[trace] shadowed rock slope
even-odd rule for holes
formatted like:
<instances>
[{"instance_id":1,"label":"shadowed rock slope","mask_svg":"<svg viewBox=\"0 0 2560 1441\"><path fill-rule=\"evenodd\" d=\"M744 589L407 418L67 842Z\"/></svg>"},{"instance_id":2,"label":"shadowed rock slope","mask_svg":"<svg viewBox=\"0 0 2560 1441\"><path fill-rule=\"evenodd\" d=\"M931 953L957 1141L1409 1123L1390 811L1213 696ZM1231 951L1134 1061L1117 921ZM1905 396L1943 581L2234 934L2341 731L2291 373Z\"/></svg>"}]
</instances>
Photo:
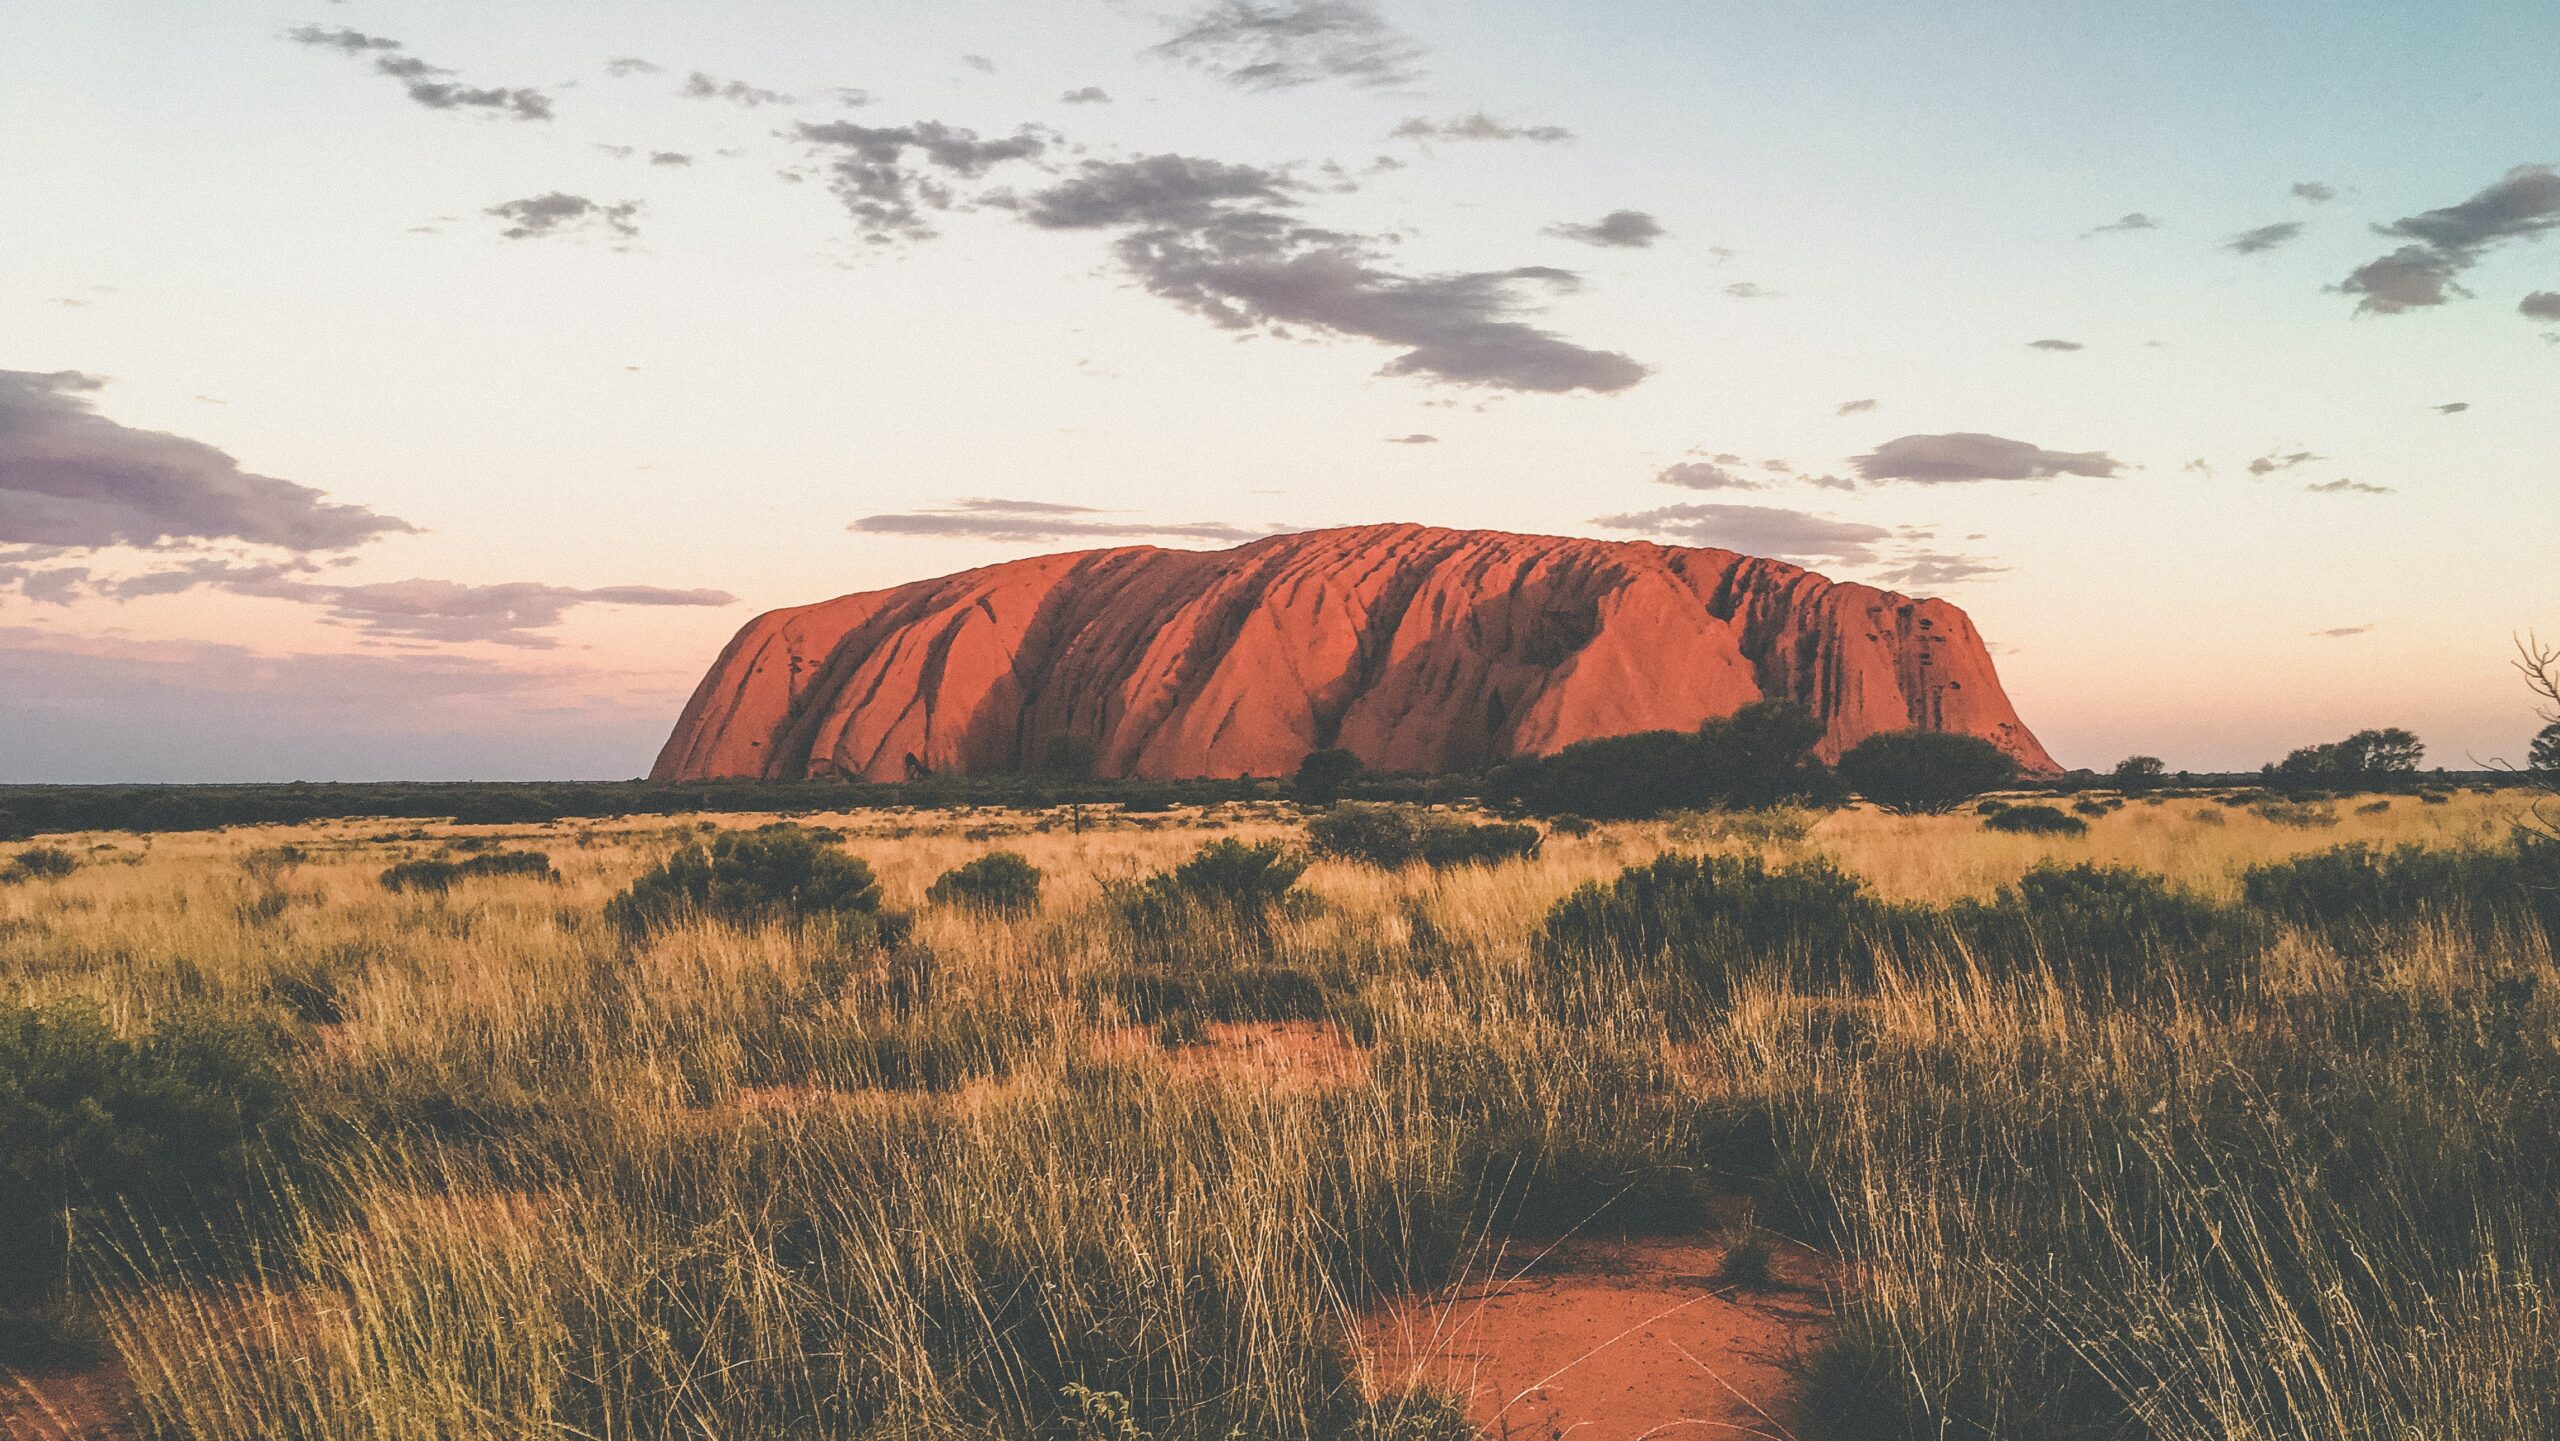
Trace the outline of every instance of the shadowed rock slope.
<instances>
[{"instance_id":1,"label":"shadowed rock slope","mask_svg":"<svg viewBox=\"0 0 2560 1441\"><path fill-rule=\"evenodd\" d=\"M1795 698L1825 721L1827 758L1874 732L1922 726L1983 735L2038 772L2056 768L2005 697L1983 643L1963 610L1720 550L1387 524L1282 535L1215 553L1129 547L1030 558L763 615L741 629L697 688L652 771L652 779L908 777L922 770L982 773L1034 765L1052 736L1085 736L1097 746L1099 774L1155 778L1287 774L1310 750L1342 745L1378 771L1461 771L1599 736L1695 725L1763 697Z\"/></svg>"}]
</instances>

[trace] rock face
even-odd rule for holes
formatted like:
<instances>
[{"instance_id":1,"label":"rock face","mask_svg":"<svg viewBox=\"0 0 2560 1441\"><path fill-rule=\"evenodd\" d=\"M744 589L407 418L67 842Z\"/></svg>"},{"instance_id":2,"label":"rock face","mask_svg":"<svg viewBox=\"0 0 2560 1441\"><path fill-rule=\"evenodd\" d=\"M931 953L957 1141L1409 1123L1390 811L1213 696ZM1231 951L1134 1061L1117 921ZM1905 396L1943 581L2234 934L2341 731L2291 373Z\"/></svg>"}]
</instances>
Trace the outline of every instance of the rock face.
<instances>
[{"instance_id":1,"label":"rock face","mask_svg":"<svg viewBox=\"0 0 2560 1441\"><path fill-rule=\"evenodd\" d=\"M1595 737L1695 725L1765 697L1795 698L1826 723L1826 758L1872 733L1921 726L1984 736L2036 773L2057 769L2006 699L1982 641L1962 610L1716 549L1389 525L1288 534L1213 553L1129 547L1030 558L763 615L742 628L698 687L652 770L653 779L903 779L924 771L993 772L1034 765L1052 736L1090 738L1102 776L1169 777L1287 775L1310 750L1341 745L1378 771L1461 771Z\"/></svg>"}]
</instances>

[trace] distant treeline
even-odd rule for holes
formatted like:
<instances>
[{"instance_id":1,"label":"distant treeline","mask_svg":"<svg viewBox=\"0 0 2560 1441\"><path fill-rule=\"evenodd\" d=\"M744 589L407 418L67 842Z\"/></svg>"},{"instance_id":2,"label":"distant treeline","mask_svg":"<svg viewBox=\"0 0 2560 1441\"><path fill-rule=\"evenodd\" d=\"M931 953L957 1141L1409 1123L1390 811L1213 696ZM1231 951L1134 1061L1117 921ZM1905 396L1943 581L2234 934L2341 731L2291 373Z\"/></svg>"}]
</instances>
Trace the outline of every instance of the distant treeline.
<instances>
[{"instance_id":1,"label":"distant treeline","mask_svg":"<svg viewBox=\"0 0 2560 1441\"><path fill-rule=\"evenodd\" d=\"M534 824L562 820L704 813L780 814L892 807L939 809L977 806L1036 809L1082 804L1144 812L1245 800L1302 798L1299 784L1288 778L1121 781L1017 775L945 776L910 782L416 782L0 786L0 841L76 831L170 832L359 818L447 820L462 824ZM1323 798L1442 803L1484 801L1503 809L1519 809L1502 770L1488 775L1358 774ZM2516 784L2508 772L2436 772L2398 775L2394 789ZM2170 791L2266 785L2267 773L2168 773L2153 783ZM2116 788L2108 776L2084 771L2015 788L2067 792ZM1576 809L1562 800L1536 811Z\"/></svg>"}]
</instances>

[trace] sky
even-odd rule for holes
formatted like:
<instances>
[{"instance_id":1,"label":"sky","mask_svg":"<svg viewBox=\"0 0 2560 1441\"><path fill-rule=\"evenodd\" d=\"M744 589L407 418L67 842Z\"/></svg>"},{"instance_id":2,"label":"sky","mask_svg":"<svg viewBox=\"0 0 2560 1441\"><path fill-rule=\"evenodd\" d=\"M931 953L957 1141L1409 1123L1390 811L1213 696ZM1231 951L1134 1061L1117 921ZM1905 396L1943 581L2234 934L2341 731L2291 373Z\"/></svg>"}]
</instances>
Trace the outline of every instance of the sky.
<instances>
[{"instance_id":1,"label":"sky","mask_svg":"<svg viewBox=\"0 0 2560 1441\"><path fill-rule=\"evenodd\" d=\"M2560 8L2538 3L1725 3L1721 0L938 0L437 0L14 0L0 8L0 782L615 777L643 774L697 677L752 614L1025 555L1115 543L1223 547L1274 531L1391 521L1725 546L1965 606L2022 716L2066 766L2156 753L2177 769L2243 768L2368 725L2407 725L2450 767L2519 757L2537 722L2508 662L2519 633L2560 631L2549 474L2560 404Z\"/></svg>"}]
</instances>

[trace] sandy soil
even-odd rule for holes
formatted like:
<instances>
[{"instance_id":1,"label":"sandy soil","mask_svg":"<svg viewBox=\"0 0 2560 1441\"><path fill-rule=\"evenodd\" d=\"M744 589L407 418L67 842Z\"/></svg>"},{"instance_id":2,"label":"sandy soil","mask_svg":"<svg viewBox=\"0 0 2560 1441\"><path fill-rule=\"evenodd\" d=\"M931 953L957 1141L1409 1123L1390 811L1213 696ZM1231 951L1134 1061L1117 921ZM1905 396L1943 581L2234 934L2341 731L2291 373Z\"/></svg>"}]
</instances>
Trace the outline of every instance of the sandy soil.
<instances>
[{"instance_id":1,"label":"sandy soil","mask_svg":"<svg viewBox=\"0 0 2560 1441\"><path fill-rule=\"evenodd\" d=\"M1515 1241L1486 1269L1490 1279L1398 1304L1369 1318L1363 1340L1377 1395L1427 1388L1464 1398L1468 1416L1485 1436L1508 1441L1634 1441L1638 1438L1797 1437L1796 1379L1791 1364L1828 1324L1824 1271L1816 1257L1778 1255L1769 1285L1747 1290L1714 1279L1723 1248L1703 1239L1573 1240L1545 1246Z\"/></svg>"},{"instance_id":2,"label":"sandy soil","mask_svg":"<svg viewBox=\"0 0 2560 1441\"><path fill-rule=\"evenodd\" d=\"M132 1408L132 1389L121 1366L109 1363L88 1370L24 1378L0 1371L0 1437L8 1441L103 1441L140 1435Z\"/></svg>"}]
</instances>

